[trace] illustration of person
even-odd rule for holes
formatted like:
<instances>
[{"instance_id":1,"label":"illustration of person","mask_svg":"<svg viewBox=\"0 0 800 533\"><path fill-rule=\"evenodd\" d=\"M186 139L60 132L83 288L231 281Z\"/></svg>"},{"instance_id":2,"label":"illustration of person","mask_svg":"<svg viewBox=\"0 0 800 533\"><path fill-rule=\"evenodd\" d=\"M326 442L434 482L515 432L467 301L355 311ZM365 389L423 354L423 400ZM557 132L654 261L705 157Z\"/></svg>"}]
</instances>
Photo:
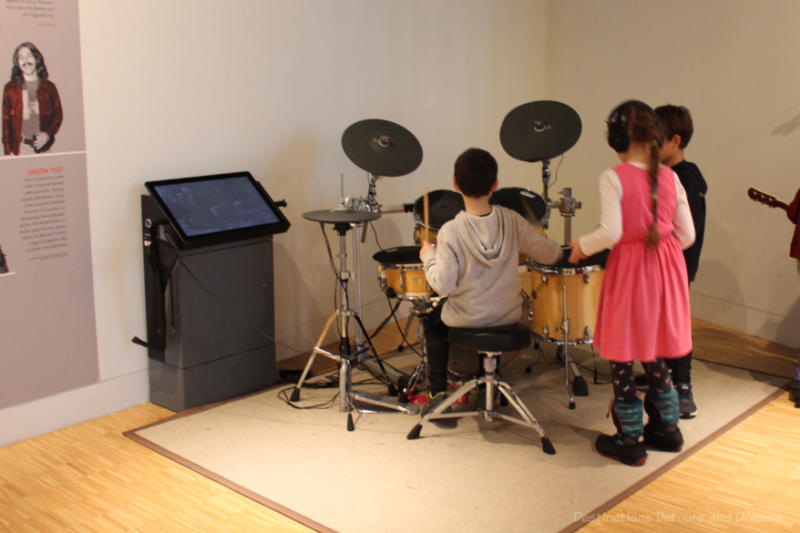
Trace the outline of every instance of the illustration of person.
<instances>
[{"instance_id":1,"label":"illustration of person","mask_svg":"<svg viewBox=\"0 0 800 533\"><path fill-rule=\"evenodd\" d=\"M32 154L46 152L51 148L63 119L63 114L59 94L55 85L48 78L48 73L43 56L34 43L24 42L15 49L12 58L11 80L5 85L3 93L3 136L4 154L9 155Z\"/></svg>"}]
</instances>

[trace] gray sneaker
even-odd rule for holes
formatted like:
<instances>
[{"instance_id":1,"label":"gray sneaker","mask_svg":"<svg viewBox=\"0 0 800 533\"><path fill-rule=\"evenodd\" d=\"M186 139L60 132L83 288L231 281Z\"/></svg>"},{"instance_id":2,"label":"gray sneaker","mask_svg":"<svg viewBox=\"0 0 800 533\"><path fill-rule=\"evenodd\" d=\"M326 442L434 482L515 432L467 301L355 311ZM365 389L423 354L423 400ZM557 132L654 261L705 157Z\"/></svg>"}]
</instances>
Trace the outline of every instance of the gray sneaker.
<instances>
[{"instance_id":1,"label":"gray sneaker","mask_svg":"<svg viewBox=\"0 0 800 533\"><path fill-rule=\"evenodd\" d=\"M698 413L698 409L693 399L692 387L691 384L675 384L678 394L680 418L683 419L690 419L695 417Z\"/></svg>"}]
</instances>

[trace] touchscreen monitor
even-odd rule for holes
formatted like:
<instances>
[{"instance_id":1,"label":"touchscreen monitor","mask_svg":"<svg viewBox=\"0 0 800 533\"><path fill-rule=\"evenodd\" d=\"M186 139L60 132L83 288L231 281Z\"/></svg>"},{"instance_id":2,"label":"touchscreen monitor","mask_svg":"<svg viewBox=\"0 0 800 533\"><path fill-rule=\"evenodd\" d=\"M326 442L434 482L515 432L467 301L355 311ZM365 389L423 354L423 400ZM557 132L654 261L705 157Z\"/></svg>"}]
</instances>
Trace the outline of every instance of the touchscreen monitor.
<instances>
[{"instance_id":1,"label":"touchscreen monitor","mask_svg":"<svg viewBox=\"0 0 800 533\"><path fill-rule=\"evenodd\" d=\"M146 182L145 186L156 201L181 239L181 248L212 245L237 240L259 237L286 231L290 224L264 189L247 171L234 173Z\"/></svg>"}]
</instances>

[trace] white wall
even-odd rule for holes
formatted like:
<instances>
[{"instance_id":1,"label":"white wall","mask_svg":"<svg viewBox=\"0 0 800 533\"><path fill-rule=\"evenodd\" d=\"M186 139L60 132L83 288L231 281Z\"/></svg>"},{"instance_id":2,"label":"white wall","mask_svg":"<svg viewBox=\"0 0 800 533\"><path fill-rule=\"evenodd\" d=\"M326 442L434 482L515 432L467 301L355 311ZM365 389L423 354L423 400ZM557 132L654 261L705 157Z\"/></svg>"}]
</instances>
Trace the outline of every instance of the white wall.
<instances>
[{"instance_id":1,"label":"white wall","mask_svg":"<svg viewBox=\"0 0 800 533\"><path fill-rule=\"evenodd\" d=\"M601 170L618 162L604 141L605 119L612 108L625 99L638 98L655 106L670 102L691 108L696 132L686 152L687 158L698 163L709 184L707 229L698 276L690 291L694 316L741 331L792 346L800 345L800 280L788 251L793 229L784 212L755 203L745 195L751 185L789 202L800 184L795 156L800 138L800 70L795 65L800 46L797 22L800 18L800 4L794 0L771 0L759 3L743 0L678 0L668 3L651 0L571 0L551 3L548 94L575 107L584 121L581 141L567 155L561 183L572 187L584 206L574 221L574 233L590 231L600 216L596 196L596 179Z\"/></svg>"},{"instance_id":2,"label":"white wall","mask_svg":"<svg viewBox=\"0 0 800 533\"><path fill-rule=\"evenodd\" d=\"M334 282L318 225L302 219L302 212L336 207L342 174L348 196L366 196L366 174L349 161L341 147L341 134L350 124L369 117L397 121L416 135L425 151L422 166L409 176L379 180L378 197L382 204L410 203L427 189L450 188L452 162L463 149L476 145L492 151L499 160L504 185L530 184L533 169L506 156L499 144L499 127L507 111L522 103L546 97L547 2L543 0L416 0L399 2L391 0L134 0L124 1L80 0L92 252L100 370L99 384L0 411L4 444L147 401L146 351L130 342L132 335L145 336L139 200L144 181L249 169L275 199L287 199L291 230L275 237L276 331L279 359L311 349L333 307ZM373 328L389 309L376 281L375 242L371 236L362 248L365 323ZM410 214L385 215L376 225L383 247L412 244L413 220Z\"/></svg>"}]
</instances>

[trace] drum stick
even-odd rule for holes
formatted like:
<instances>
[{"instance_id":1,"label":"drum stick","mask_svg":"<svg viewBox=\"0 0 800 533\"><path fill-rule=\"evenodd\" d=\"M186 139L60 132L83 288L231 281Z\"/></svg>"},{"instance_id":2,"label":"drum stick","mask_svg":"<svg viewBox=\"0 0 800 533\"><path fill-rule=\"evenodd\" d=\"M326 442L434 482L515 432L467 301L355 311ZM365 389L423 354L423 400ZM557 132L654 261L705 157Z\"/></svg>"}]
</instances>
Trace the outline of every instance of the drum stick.
<instances>
[{"instance_id":1,"label":"drum stick","mask_svg":"<svg viewBox=\"0 0 800 533\"><path fill-rule=\"evenodd\" d=\"M525 218L529 221L528 222L534 225L539 225L539 220L533 212L528 202L523 199L521 202L524 210L526 214ZM534 199L535 197L525 191L521 191L520 195L526 198Z\"/></svg>"},{"instance_id":2,"label":"drum stick","mask_svg":"<svg viewBox=\"0 0 800 533\"><path fill-rule=\"evenodd\" d=\"M524 201L522 201L523 208L526 213L526 217L527 221L533 225L539 225L539 221L533 212L530 206Z\"/></svg>"},{"instance_id":3,"label":"drum stick","mask_svg":"<svg viewBox=\"0 0 800 533\"><path fill-rule=\"evenodd\" d=\"M424 222L425 230L424 235L424 239L425 243L429 243L429 201L427 187L423 197Z\"/></svg>"}]
</instances>

